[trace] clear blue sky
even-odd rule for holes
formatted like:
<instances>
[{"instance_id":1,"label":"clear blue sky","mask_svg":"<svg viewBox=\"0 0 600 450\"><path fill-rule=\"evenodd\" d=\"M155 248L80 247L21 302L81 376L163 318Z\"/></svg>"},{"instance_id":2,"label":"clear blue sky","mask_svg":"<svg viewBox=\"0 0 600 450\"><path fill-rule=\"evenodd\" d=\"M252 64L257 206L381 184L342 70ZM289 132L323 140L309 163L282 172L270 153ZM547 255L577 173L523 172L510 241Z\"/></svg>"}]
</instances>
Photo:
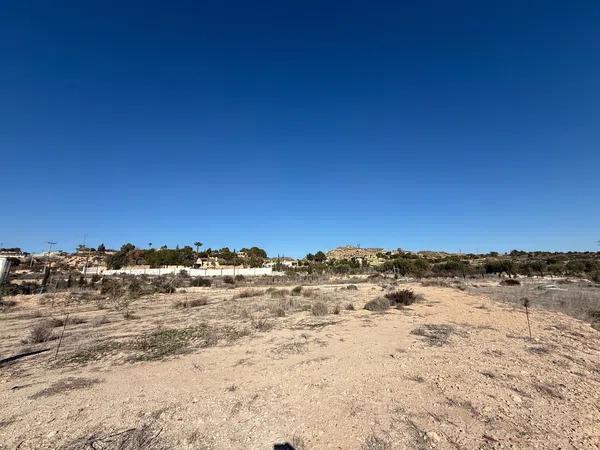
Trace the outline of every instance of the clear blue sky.
<instances>
[{"instance_id":1,"label":"clear blue sky","mask_svg":"<svg viewBox=\"0 0 600 450\"><path fill-rule=\"evenodd\" d=\"M301 1L4 1L0 13L0 160L2 191L0 243L32 250L44 249L46 240L58 241L58 247L69 251L87 235L88 244L186 245L199 240L212 247L262 246L271 254L299 255L344 244L393 248L479 251L521 249L596 250L600 230L600 1L581 1Z\"/></svg>"}]
</instances>

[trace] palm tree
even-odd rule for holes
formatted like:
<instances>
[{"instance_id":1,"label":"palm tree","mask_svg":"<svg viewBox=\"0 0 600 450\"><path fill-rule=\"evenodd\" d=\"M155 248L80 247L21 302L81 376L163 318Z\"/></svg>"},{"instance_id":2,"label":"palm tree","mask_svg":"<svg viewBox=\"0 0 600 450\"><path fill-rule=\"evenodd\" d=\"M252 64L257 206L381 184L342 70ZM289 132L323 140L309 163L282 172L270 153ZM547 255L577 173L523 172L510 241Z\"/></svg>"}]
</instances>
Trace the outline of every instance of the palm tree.
<instances>
[{"instance_id":1,"label":"palm tree","mask_svg":"<svg viewBox=\"0 0 600 450\"><path fill-rule=\"evenodd\" d=\"M196 248L196 253L199 253L199 248L204 244L198 241L194 243L194 245Z\"/></svg>"}]
</instances>

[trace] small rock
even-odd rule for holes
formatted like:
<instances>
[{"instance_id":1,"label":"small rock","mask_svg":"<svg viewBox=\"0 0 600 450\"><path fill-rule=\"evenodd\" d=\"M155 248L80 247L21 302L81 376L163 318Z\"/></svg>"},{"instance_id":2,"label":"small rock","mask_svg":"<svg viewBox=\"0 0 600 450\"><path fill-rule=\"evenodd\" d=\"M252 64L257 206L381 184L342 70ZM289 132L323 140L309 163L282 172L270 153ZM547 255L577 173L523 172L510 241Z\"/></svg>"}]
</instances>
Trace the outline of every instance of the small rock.
<instances>
[{"instance_id":1,"label":"small rock","mask_svg":"<svg viewBox=\"0 0 600 450\"><path fill-rule=\"evenodd\" d=\"M434 442L440 442L441 438L436 432L430 431L432 432L427 432L426 435L428 439Z\"/></svg>"}]
</instances>

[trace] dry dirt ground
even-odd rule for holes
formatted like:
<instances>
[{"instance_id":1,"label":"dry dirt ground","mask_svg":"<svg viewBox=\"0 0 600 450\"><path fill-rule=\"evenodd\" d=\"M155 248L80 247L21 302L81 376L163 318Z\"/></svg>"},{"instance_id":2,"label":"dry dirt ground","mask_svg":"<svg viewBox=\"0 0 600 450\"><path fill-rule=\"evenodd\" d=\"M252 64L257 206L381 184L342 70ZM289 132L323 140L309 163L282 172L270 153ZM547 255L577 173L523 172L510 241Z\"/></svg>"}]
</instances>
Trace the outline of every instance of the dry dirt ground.
<instances>
[{"instance_id":1,"label":"dry dirt ground","mask_svg":"<svg viewBox=\"0 0 600 450\"><path fill-rule=\"evenodd\" d=\"M531 309L531 341L523 308L452 288L405 284L393 287L367 282L348 290L344 284L312 286L296 296L289 292L266 292L266 287L240 288L191 288L184 292L139 298L132 306L133 317L125 321L122 313L85 298L67 301L58 295L15 297L16 305L0 314L0 359L28 347L53 349L0 368L0 449L90 448L273 449L274 444L289 442L295 449L455 449L510 448L585 449L600 448L600 333L586 323L556 312ZM58 339L36 344L23 344L33 326L51 317L61 319L67 312L79 319L67 325L59 354L55 356ZM363 309L366 302L390 290L409 287L424 298L408 307L377 313ZM314 316L309 309L320 300L328 303L328 315ZM176 301L205 299L208 304L185 308L173 307ZM52 332L57 337L63 329L57 325Z\"/></svg>"}]
</instances>

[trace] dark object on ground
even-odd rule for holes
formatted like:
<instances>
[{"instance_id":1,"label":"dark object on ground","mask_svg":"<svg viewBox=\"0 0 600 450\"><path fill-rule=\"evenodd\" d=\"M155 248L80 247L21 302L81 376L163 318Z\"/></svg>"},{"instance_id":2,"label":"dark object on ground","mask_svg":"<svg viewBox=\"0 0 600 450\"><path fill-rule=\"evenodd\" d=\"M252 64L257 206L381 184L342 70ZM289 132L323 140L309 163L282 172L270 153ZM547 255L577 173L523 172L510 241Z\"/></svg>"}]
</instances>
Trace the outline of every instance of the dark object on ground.
<instances>
[{"instance_id":1,"label":"dark object on ground","mask_svg":"<svg viewBox=\"0 0 600 450\"><path fill-rule=\"evenodd\" d=\"M520 281L516 279L508 278L510 279L506 279L500 282L500 285L505 286L517 286L521 285Z\"/></svg>"},{"instance_id":2,"label":"dark object on ground","mask_svg":"<svg viewBox=\"0 0 600 450\"><path fill-rule=\"evenodd\" d=\"M385 295L385 298L389 300L391 305L402 305L406 306L410 305L416 301L417 297L412 290L408 289L403 289L395 292L391 292Z\"/></svg>"},{"instance_id":3,"label":"dark object on ground","mask_svg":"<svg viewBox=\"0 0 600 450\"><path fill-rule=\"evenodd\" d=\"M0 360L0 366L6 363L8 363L25 357L34 355L46 352L52 350L50 349L43 349L39 350L31 351L19 354L3 359Z\"/></svg>"}]
</instances>

